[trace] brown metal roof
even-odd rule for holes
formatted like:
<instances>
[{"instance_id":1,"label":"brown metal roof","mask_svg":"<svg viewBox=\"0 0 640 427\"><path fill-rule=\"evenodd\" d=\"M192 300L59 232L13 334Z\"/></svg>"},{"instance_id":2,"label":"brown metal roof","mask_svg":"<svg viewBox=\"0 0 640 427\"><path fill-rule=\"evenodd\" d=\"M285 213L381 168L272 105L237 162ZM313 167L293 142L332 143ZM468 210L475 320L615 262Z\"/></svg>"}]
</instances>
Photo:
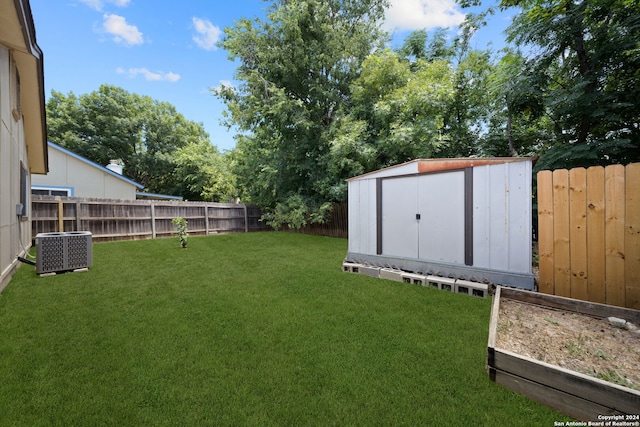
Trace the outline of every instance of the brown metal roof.
<instances>
[{"instance_id":1,"label":"brown metal roof","mask_svg":"<svg viewBox=\"0 0 640 427\"><path fill-rule=\"evenodd\" d=\"M423 159L417 160L418 164L418 172L422 173L469 168L467 167L482 166L496 164L500 164L532 160L531 158L519 157L502 157L498 158L464 158L442 159Z\"/></svg>"}]
</instances>

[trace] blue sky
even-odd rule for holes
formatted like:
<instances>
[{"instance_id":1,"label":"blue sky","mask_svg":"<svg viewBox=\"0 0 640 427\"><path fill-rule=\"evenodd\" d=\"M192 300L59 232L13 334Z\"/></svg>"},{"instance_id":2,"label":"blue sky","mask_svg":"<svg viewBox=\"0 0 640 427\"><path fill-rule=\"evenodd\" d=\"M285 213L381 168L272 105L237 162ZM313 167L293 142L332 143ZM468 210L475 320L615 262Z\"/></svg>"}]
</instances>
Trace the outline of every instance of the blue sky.
<instances>
[{"instance_id":1,"label":"blue sky","mask_svg":"<svg viewBox=\"0 0 640 427\"><path fill-rule=\"evenodd\" d=\"M235 66L228 58L225 51L216 47L216 43L222 36L222 30L240 18L264 18L266 10L271 3L263 0L235 0L228 1L198 0L30 0L36 27L37 40L44 53L45 77L45 91L48 100L52 90L66 94L71 91L79 95L97 90L101 84L111 84L139 94L170 103L189 120L202 122L212 141L221 151L234 148L233 131L229 132L219 124L224 106L208 89L223 84L232 84ZM392 5L387 14L386 28L394 33L394 47L399 44L409 32L415 29L445 26L453 29L464 17L464 13L450 0L391 0ZM502 14L493 18L489 26L481 30L475 41L479 49L491 42L496 49L504 44L502 31L509 22Z\"/></svg>"}]
</instances>

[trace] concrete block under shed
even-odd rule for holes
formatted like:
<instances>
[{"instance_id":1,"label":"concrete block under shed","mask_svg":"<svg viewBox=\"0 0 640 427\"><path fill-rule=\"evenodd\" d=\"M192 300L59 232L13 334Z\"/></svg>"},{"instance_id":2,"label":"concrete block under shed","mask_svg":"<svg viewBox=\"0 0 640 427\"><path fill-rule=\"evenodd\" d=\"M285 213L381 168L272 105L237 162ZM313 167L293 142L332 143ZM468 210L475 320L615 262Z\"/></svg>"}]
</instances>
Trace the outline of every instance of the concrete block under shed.
<instances>
[{"instance_id":1,"label":"concrete block under shed","mask_svg":"<svg viewBox=\"0 0 640 427\"><path fill-rule=\"evenodd\" d=\"M482 298L486 298L488 294L488 285L481 283L464 280L459 279L455 281L455 292L468 295L475 296Z\"/></svg>"},{"instance_id":2,"label":"concrete block under shed","mask_svg":"<svg viewBox=\"0 0 640 427\"><path fill-rule=\"evenodd\" d=\"M403 281L403 271L389 268L381 268L379 272L379 276L382 280L383 279L401 282Z\"/></svg>"},{"instance_id":3,"label":"concrete block under shed","mask_svg":"<svg viewBox=\"0 0 640 427\"><path fill-rule=\"evenodd\" d=\"M344 262L342 266L343 272L359 273L359 268L363 266L362 265L357 263L345 262Z\"/></svg>"},{"instance_id":4,"label":"concrete block under shed","mask_svg":"<svg viewBox=\"0 0 640 427\"><path fill-rule=\"evenodd\" d=\"M418 285L422 286L426 286L427 281L426 276L412 273L403 272L402 275L402 281L406 283L409 283Z\"/></svg>"},{"instance_id":5,"label":"concrete block under shed","mask_svg":"<svg viewBox=\"0 0 640 427\"><path fill-rule=\"evenodd\" d=\"M376 267L361 265L358 269L358 273L372 277L374 277L378 278L381 269L380 267Z\"/></svg>"},{"instance_id":6,"label":"concrete block under shed","mask_svg":"<svg viewBox=\"0 0 640 427\"><path fill-rule=\"evenodd\" d=\"M455 292L455 279L445 277L435 276L429 276L426 277L428 286L434 287L443 290L451 292Z\"/></svg>"}]
</instances>

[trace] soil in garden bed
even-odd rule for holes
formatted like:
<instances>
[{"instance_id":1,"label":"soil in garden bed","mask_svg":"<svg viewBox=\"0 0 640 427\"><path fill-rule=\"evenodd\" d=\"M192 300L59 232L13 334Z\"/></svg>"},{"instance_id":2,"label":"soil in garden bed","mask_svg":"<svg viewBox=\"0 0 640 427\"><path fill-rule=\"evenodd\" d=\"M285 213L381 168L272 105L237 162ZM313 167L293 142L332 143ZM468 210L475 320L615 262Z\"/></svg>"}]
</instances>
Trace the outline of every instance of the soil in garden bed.
<instances>
[{"instance_id":1,"label":"soil in garden bed","mask_svg":"<svg viewBox=\"0 0 640 427\"><path fill-rule=\"evenodd\" d=\"M605 319L596 318L585 315L544 307L509 299L501 299L496 341L496 347L538 360L634 389L640 391L640 333L614 327Z\"/></svg>"}]
</instances>

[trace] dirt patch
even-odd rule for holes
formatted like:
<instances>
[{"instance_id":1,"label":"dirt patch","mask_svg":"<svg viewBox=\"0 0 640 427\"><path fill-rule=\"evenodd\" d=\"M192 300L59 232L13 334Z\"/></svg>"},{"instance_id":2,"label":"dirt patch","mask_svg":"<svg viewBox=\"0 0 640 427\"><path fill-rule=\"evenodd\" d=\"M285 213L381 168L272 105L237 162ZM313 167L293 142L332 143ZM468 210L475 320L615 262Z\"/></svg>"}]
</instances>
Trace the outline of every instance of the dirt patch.
<instances>
[{"instance_id":1,"label":"dirt patch","mask_svg":"<svg viewBox=\"0 0 640 427\"><path fill-rule=\"evenodd\" d=\"M496 341L496 347L567 369L589 375L640 391L640 333L614 327L606 320L507 299L501 299Z\"/></svg>"}]
</instances>

